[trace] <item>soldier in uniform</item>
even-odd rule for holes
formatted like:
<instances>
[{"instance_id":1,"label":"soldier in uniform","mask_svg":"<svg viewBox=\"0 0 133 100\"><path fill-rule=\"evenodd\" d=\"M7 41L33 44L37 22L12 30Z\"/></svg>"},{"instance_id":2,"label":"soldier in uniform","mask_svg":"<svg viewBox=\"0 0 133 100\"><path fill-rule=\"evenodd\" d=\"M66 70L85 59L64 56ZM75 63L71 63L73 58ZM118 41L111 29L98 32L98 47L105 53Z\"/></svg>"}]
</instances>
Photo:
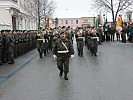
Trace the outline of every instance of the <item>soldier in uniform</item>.
<instances>
[{"instance_id":1,"label":"soldier in uniform","mask_svg":"<svg viewBox=\"0 0 133 100\"><path fill-rule=\"evenodd\" d=\"M68 27L65 31L66 37L68 39L72 42L71 37L70 29Z\"/></svg>"},{"instance_id":2,"label":"soldier in uniform","mask_svg":"<svg viewBox=\"0 0 133 100\"><path fill-rule=\"evenodd\" d=\"M2 61L3 63L7 63L8 61L8 50L7 52L8 48L8 39L7 34L8 36L8 30L4 30L0 33L2 33L3 41L2 55Z\"/></svg>"},{"instance_id":3,"label":"soldier in uniform","mask_svg":"<svg viewBox=\"0 0 133 100\"><path fill-rule=\"evenodd\" d=\"M14 64L14 34L13 36L12 31L9 31L9 33L8 37L9 35L8 40L9 38L8 43L8 56L9 60L8 64Z\"/></svg>"},{"instance_id":4,"label":"soldier in uniform","mask_svg":"<svg viewBox=\"0 0 133 100\"><path fill-rule=\"evenodd\" d=\"M99 45L102 45L102 36L103 38L102 29L102 25L99 25L99 28L97 30L97 35L99 38Z\"/></svg>"},{"instance_id":5,"label":"soldier in uniform","mask_svg":"<svg viewBox=\"0 0 133 100\"><path fill-rule=\"evenodd\" d=\"M52 51L52 43L54 35L53 34L53 29L50 29L49 36L49 50Z\"/></svg>"},{"instance_id":6,"label":"soldier in uniform","mask_svg":"<svg viewBox=\"0 0 133 100\"><path fill-rule=\"evenodd\" d=\"M44 41L44 38L42 30L42 29L41 25L38 30L36 40L37 38L37 49L39 53L40 58L42 58L43 51L44 47L44 43L43 45Z\"/></svg>"},{"instance_id":7,"label":"soldier in uniform","mask_svg":"<svg viewBox=\"0 0 133 100\"><path fill-rule=\"evenodd\" d=\"M95 29L96 28L92 29L90 36L91 36L91 44L90 42L91 46L90 44L90 50L92 54L93 55L97 56L98 44L97 30Z\"/></svg>"},{"instance_id":8,"label":"soldier in uniform","mask_svg":"<svg viewBox=\"0 0 133 100\"><path fill-rule=\"evenodd\" d=\"M80 29L77 33L76 39L77 43L77 47L78 53L79 56L83 57L83 52L84 42L84 38L83 40L84 35L82 31L82 29Z\"/></svg>"},{"instance_id":9,"label":"soldier in uniform","mask_svg":"<svg viewBox=\"0 0 133 100\"><path fill-rule=\"evenodd\" d=\"M3 40L1 30L0 33L0 65L2 65L2 52L3 44Z\"/></svg>"},{"instance_id":10,"label":"soldier in uniform","mask_svg":"<svg viewBox=\"0 0 133 100\"><path fill-rule=\"evenodd\" d=\"M48 29L46 29L43 31L44 39L44 55L46 56L47 53L49 53L49 35L48 37L49 32Z\"/></svg>"},{"instance_id":11,"label":"soldier in uniform","mask_svg":"<svg viewBox=\"0 0 133 100\"><path fill-rule=\"evenodd\" d=\"M53 50L53 57L56 58L57 56L57 66L60 71L59 77L60 75L60 78L63 74L64 71L64 79L67 80L68 80L68 76L67 75L69 71L69 60L71 56L71 58L74 57L74 51L73 46L71 42L71 41L66 38L66 35L63 31L60 35L60 38L56 40Z\"/></svg>"},{"instance_id":12,"label":"soldier in uniform","mask_svg":"<svg viewBox=\"0 0 133 100\"><path fill-rule=\"evenodd\" d=\"M110 34L111 36L111 41L114 41L115 29L113 25L111 28Z\"/></svg>"}]
</instances>

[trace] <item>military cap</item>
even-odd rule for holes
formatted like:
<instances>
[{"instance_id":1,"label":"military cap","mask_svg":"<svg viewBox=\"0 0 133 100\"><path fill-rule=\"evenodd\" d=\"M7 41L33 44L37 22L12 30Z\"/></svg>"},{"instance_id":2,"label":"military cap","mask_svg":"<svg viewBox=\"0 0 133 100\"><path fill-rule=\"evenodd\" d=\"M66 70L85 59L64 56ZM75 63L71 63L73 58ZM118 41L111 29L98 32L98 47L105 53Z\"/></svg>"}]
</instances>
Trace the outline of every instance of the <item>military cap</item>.
<instances>
[{"instance_id":1,"label":"military cap","mask_svg":"<svg viewBox=\"0 0 133 100\"><path fill-rule=\"evenodd\" d=\"M62 29L67 27L63 26Z\"/></svg>"},{"instance_id":2,"label":"military cap","mask_svg":"<svg viewBox=\"0 0 133 100\"><path fill-rule=\"evenodd\" d=\"M66 33L62 31L62 33L61 31L59 35L64 34Z\"/></svg>"},{"instance_id":3,"label":"military cap","mask_svg":"<svg viewBox=\"0 0 133 100\"><path fill-rule=\"evenodd\" d=\"M5 30L1 30L1 33L5 32Z\"/></svg>"}]
</instances>

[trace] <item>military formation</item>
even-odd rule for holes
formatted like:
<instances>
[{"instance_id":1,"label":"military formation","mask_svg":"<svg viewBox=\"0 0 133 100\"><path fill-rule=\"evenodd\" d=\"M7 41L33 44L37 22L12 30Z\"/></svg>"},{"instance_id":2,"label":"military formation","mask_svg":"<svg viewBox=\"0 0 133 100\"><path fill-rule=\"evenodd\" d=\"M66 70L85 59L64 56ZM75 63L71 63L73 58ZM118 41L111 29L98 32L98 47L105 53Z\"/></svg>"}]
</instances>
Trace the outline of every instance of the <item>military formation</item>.
<instances>
[{"instance_id":1,"label":"military formation","mask_svg":"<svg viewBox=\"0 0 133 100\"><path fill-rule=\"evenodd\" d=\"M101 44L102 38L101 37L101 33L97 33L99 32L93 28L78 28L75 30L74 30L69 27L64 27L66 26L60 27L61 26L53 28L47 29L49 28L44 29L41 27L39 27L36 38L37 40L37 48L40 58L43 58L43 54L45 56L47 56L45 55L51 51L53 52L54 61L55 59L57 62L57 68L58 68L60 72L59 71L59 75L61 78L64 72L64 79L67 80L68 80L68 76L67 75L69 72L69 60L74 57L74 53L73 42L75 37L76 39L76 40L78 55L79 57L83 57L84 55L84 49L83 51L85 44L92 53L92 55L98 56L97 55L98 45ZM101 41L99 41L100 39Z\"/></svg>"},{"instance_id":2,"label":"military formation","mask_svg":"<svg viewBox=\"0 0 133 100\"><path fill-rule=\"evenodd\" d=\"M0 65L5 64L3 63L13 64L15 63L14 59L36 48L39 54L39 57L42 58L48 54L49 52L53 52L53 57L57 62L57 68L60 70L59 75L61 78L64 72L64 79L67 80L68 80L68 76L67 75L69 72L69 64L70 58L74 58L74 52L75 54L73 46L74 37L76 41L78 55L79 57L83 57L84 55L84 46L86 46L92 55L97 56L98 46L103 44L102 43L102 42L107 41L114 41L115 33L118 41L120 37L119 37L115 28L113 27L108 28L108 30L106 30L104 26L99 26L98 28L94 27L77 27L75 30L69 27L62 26L64 27L47 28L43 29L40 25L38 29L39 30L33 30L29 31L23 30L24 31L19 30L15 31L9 30L4 30L0 31ZM125 35L127 33L128 33L128 37L130 37L130 41L133 41L132 30L132 24L130 24L129 28L125 27L128 25L124 24L124 27L121 33L122 42L126 42ZM129 30L129 34L127 30L127 28Z\"/></svg>"},{"instance_id":3,"label":"military formation","mask_svg":"<svg viewBox=\"0 0 133 100\"><path fill-rule=\"evenodd\" d=\"M0 65L3 65L4 63L13 64L15 63L14 59L34 49L35 47L36 49L36 31L29 31L23 30L25 31L16 30L18 31L6 30L1 30L0 33Z\"/></svg>"}]
</instances>

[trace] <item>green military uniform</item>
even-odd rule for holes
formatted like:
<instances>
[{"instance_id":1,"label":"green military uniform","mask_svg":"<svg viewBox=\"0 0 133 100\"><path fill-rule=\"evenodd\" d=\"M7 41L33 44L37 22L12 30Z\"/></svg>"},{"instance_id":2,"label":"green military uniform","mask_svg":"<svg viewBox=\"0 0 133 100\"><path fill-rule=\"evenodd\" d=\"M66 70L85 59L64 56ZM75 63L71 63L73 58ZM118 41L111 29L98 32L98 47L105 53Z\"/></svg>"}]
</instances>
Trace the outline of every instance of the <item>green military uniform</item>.
<instances>
[{"instance_id":1,"label":"green military uniform","mask_svg":"<svg viewBox=\"0 0 133 100\"><path fill-rule=\"evenodd\" d=\"M83 33L78 32L76 37L77 45L78 55L82 57L83 57L83 52L84 42L84 38L83 40L84 36Z\"/></svg>"},{"instance_id":2,"label":"green military uniform","mask_svg":"<svg viewBox=\"0 0 133 100\"><path fill-rule=\"evenodd\" d=\"M14 36L10 30L8 37L9 35L8 40L9 38L8 43L8 53L9 63L7 64L13 64L14 62Z\"/></svg>"},{"instance_id":3,"label":"green military uniform","mask_svg":"<svg viewBox=\"0 0 133 100\"><path fill-rule=\"evenodd\" d=\"M101 46L102 40L102 36L103 36L101 27L100 26L97 30L97 35L99 38L99 43Z\"/></svg>"},{"instance_id":4,"label":"green military uniform","mask_svg":"<svg viewBox=\"0 0 133 100\"><path fill-rule=\"evenodd\" d=\"M97 37L91 37L91 46L90 50L92 54L93 55L97 56L98 44Z\"/></svg>"},{"instance_id":5,"label":"green military uniform","mask_svg":"<svg viewBox=\"0 0 133 100\"><path fill-rule=\"evenodd\" d=\"M57 56L57 66L60 71L60 75L61 77L64 70L65 77L64 75L64 79L68 80L67 75L67 74L69 71L69 59L71 55L74 55L74 51L73 46L70 40L66 39L60 39L60 38L56 40L53 50L53 54Z\"/></svg>"},{"instance_id":6,"label":"green military uniform","mask_svg":"<svg viewBox=\"0 0 133 100\"><path fill-rule=\"evenodd\" d=\"M44 36L42 30L42 28L40 27L37 33L37 38L36 36L37 42L37 49L39 53L40 58L42 58L42 56L44 49Z\"/></svg>"},{"instance_id":7,"label":"green military uniform","mask_svg":"<svg viewBox=\"0 0 133 100\"><path fill-rule=\"evenodd\" d=\"M8 33L9 31L8 30L4 30L2 34L3 39L3 43L2 54L2 62L4 63L8 62L9 58L8 60L8 50L7 52L8 48L8 39L9 41L8 37Z\"/></svg>"},{"instance_id":8,"label":"green military uniform","mask_svg":"<svg viewBox=\"0 0 133 100\"><path fill-rule=\"evenodd\" d=\"M0 33L0 65L2 65L2 52L3 44L3 40L1 32Z\"/></svg>"}]
</instances>

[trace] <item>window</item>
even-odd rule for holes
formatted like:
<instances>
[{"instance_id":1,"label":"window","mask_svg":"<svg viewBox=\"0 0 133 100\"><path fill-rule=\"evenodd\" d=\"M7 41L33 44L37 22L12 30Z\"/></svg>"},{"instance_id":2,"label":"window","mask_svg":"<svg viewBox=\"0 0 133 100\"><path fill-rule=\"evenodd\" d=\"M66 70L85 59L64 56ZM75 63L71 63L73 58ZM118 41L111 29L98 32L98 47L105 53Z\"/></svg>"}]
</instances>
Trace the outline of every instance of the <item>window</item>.
<instances>
[{"instance_id":1,"label":"window","mask_svg":"<svg viewBox=\"0 0 133 100\"><path fill-rule=\"evenodd\" d=\"M64 21L62 19L62 24L64 24Z\"/></svg>"},{"instance_id":2,"label":"window","mask_svg":"<svg viewBox=\"0 0 133 100\"><path fill-rule=\"evenodd\" d=\"M78 24L78 20L76 20L76 24Z\"/></svg>"},{"instance_id":3,"label":"window","mask_svg":"<svg viewBox=\"0 0 133 100\"><path fill-rule=\"evenodd\" d=\"M66 20L66 24L68 24L68 20Z\"/></svg>"},{"instance_id":4,"label":"window","mask_svg":"<svg viewBox=\"0 0 133 100\"><path fill-rule=\"evenodd\" d=\"M73 24L73 20L71 20L71 24Z\"/></svg>"},{"instance_id":5,"label":"window","mask_svg":"<svg viewBox=\"0 0 133 100\"><path fill-rule=\"evenodd\" d=\"M84 23L88 23L88 19L84 19L83 22Z\"/></svg>"}]
</instances>

